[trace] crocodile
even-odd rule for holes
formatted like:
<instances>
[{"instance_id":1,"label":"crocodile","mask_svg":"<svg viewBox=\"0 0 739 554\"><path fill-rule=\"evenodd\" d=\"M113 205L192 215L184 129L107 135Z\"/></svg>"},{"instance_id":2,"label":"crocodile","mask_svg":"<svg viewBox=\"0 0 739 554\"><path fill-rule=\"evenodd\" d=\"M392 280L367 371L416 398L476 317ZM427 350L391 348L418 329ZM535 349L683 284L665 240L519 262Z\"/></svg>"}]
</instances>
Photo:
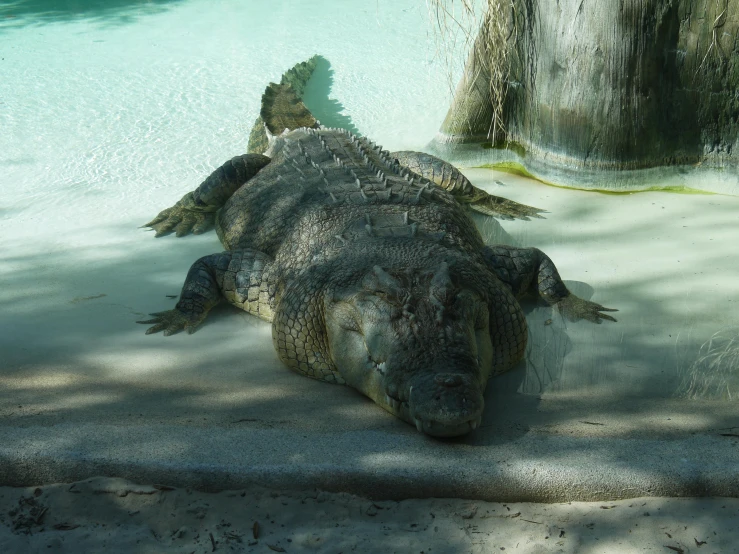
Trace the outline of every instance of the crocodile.
<instances>
[{"instance_id":1,"label":"crocodile","mask_svg":"<svg viewBox=\"0 0 739 554\"><path fill-rule=\"evenodd\" d=\"M577 297L565 287L552 261L540 249L485 244L469 214L470 209L503 218L536 218L541 210L489 195L474 186L452 165L423 153L403 152L392 154L372 141L343 129L322 127L311 115L290 83L271 84L264 93L261 116L268 141L266 152L250 152L227 161L194 190L146 224L156 235L202 233L213 225L225 251L200 258L190 268L175 308L152 314L146 333L194 332L205 319L210 309L222 300L272 323L273 344L280 359L290 368L314 379L351 386L391 413L430 436L445 437L464 435L480 426L487 379L514 367L523 358L527 339L527 323L517 298L532 292L572 320L615 321L604 306Z\"/></svg>"}]
</instances>

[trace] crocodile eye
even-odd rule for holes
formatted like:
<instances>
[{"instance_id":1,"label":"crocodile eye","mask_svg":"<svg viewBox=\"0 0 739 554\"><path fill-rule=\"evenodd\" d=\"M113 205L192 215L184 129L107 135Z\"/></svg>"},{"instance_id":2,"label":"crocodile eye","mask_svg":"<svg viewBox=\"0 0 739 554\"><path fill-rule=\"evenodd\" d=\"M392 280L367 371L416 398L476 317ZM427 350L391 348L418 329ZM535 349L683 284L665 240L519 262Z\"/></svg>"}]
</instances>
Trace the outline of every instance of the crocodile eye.
<instances>
[{"instance_id":1,"label":"crocodile eye","mask_svg":"<svg viewBox=\"0 0 739 554\"><path fill-rule=\"evenodd\" d=\"M352 332L361 333L361 328L354 319L347 319L346 321L342 321L341 324L344 329Z\"/></svg>"},{"instance_id":2,"label":"crocodile eye","mask_svg":"<svg viewBox=\"0 0 739 554\"><path fill-rule=\"evenodd\" d=\"M336 310L336 319L341 328L348 331L359 333L361 334L361 328L355 315L352 308L348 306L345 306Z\"/></svg>"},{"instance_id":3,"label":"crocodile eye","mask_svg":"<svg viewBox=\"0 0 739 554\"><path fill-rule=\"evenodd\" d=\"M488 328L489 322L489 313L486 304L481 304L478 310L475 324L476 330L483 330Z\"/></svg>"},{"instance_id":4,"label":"crocodile eye","mask_svg":"<svg viewBox=\"0 0 739 554\"><path fill-rule=\"evenodd\" d=\"M465 317L469 318L470 321L474 321L475 330L481 330L486 329L489 323L488 320L489 316L487 304L480 299L479 297L475 296L474 297L465 295L463 303L460 307L460 311L466 314Z\"/></svg>"}]
</instances>

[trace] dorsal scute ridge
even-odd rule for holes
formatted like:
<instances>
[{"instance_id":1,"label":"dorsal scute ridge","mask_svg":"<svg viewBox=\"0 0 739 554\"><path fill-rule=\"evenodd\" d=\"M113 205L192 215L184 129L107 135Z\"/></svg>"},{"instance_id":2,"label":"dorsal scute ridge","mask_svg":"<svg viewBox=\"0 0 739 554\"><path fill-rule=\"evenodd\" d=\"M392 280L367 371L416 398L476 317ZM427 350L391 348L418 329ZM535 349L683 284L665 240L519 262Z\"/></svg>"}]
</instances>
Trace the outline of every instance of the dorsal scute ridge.
<instances>
[{"instance_id":1,"label":"dorsal scute ridge","mask_svg":"<svg viewBox=\"0 0 739 554\"><path fill-rule=\"evenodd\" d=\"M308 135L316 136L320 151L328 155L328 160L333 161L337 168L342 168L350 182L355 184L365 202L373 199L367 194L382 192L376 199L381 200L389 200L393 194L386 191L391 184L389 176L405 176L406 181L410 180L408 171L401 166L396 159L390 157L389 152L373 141L342 128L336 127L322 127L318 129L311 127L304 127L299 129ZM312 158L311 153L315 156L316 150L306 146L313 141L301 142L301 138L285 137L286 153L292 158L303 160L311 169L316 171L324 183L328 184L332 179L327 178L328 169L319 158ZM298 173L302 176L303 172L296 166ZM369 185L367 189L363 191L363 185Z\"/></svg>"}]
</instances>

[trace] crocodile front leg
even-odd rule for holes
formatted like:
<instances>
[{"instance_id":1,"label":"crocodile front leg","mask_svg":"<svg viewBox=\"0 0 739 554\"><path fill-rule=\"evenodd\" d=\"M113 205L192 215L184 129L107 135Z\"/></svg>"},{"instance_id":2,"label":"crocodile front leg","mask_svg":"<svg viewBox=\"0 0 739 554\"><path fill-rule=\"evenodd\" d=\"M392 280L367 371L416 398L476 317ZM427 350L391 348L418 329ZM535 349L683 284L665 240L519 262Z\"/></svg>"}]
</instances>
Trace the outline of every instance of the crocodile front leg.
<instances>
[{"instance_id":1,"label":"crocodile front leg","mask_svg":"<svg viewBox=\"0 0 739 554\"><path fill-rule=\"evenodd\" d=\"M216 213L236 191L270 161L268 157L258 154L247 154L233 158L218 168L200 184L196 190L188 193L173 206L162 211L151 221L142 226L152 228L156 232L155 236L159 237L175 231L177 238L191 233L200 234L213 227Z\"/></svg>"},{"instance_id":2,"label":"crocodile front leg","mask_svg":"<svg viewBox=\"0 0 739 554\"><path fill-rule=\"evenodd\" d=\"M199 259L191 266L182 289L180 298L174 309L162 312L152 313L153 319L137 322L142 324L155 324L147 330L146 335L162 331L168 336L184 330L192 334L205 319L210 309L224 298L234 305L245 311L268 321L272 320L276 288L275 276L272 271L272 260L266 255L257 251L246 249L209 255Z\"/></svg>"},{"instance_id":3,"label":"crocodile front leg","mask_svg":"<svg viewBox=\"0 0 739 554\"><path fill-rule=\"evenodd\" d=\"M508 220L517 219L527 220L531 217L542 218L539 214L545 211L492 195L476 187L456 168L451 164L435 156L421 152L409 151L397 151L389 154L402 166L438 185L451 194L461 203L468 204L470 208L486 215Z\"/></svg>"},{"instance_id":4,"label":"crocodile front leg","mask_svg":"<svg viewBox=\"0 0 739 554\"><path fill-rule=\"evenodd\" d=\"M600 312L618 311L580 298L570 292L562 281L554 264L549 257L537 248L519 248L502 245L498 246L488 246L483 249L483 256L488 265L498 278L510 287L514 295L518 297L530 292L536 295L555 307L568 319L572 321L583 319L599 324L602 320L617 321L614 317Z\"/></svg>"}]
</instances>

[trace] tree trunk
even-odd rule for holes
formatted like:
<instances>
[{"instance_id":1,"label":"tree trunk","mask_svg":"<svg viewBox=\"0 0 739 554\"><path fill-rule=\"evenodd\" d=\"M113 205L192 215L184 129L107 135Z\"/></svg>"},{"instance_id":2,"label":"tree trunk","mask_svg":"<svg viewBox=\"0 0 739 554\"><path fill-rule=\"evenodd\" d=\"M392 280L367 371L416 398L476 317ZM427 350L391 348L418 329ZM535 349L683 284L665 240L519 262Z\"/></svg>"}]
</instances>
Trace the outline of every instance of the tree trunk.
<instances>
[{"instance_id":1,"label":"tree trunk","mask_svg":"<svg viewBox=\"0 0 739 554\"><path fill-rule=\"evenodd\" d=\"M689 186L739 194L739 90L739 0L514 0L512 14L499 14L508 20L510 39L497 47L508 48L509 76L501 116L505 129L498 137L490 137L493 102L487 68L480 58L488 34L483 30L477 38L447 117L430 148L447 158L476 163L515 162L540 179L561 185L605 189L633 189L672 186Z\"/></svg>"}]
</instances>

